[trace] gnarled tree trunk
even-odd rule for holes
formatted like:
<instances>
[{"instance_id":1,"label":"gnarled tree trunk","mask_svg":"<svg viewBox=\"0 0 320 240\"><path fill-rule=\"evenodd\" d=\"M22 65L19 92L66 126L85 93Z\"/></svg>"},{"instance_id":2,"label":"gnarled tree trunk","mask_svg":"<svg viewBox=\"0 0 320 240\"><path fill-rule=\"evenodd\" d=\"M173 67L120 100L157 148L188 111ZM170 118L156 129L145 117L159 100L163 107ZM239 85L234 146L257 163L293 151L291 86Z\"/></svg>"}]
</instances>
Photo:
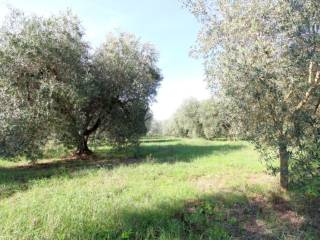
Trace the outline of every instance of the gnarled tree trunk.
<instances>
[{"instance_id":1,"label":"gnarled tree trunk","mask_svg":"<svg viewBox=\"0 0 320 240\"><path fill-rule=\"evenodd\" d=\"M286 145L281 145L279 148L280 169L280 184L282 188L287 189L288 189L289 177L289 171L288 167L289 157L289 153Z\"/></svg>"},{"instance_id":2,"label":"gnarled tree trunk","mask_svg":"<svg viewBox=\"0 0 320 240\"><path fill-rule=\"evenodd\" d=\"M100 118L98 118L95 123L92 127L88 129L88 128L84 130L83 134L81 134L79 140L77 149L75 153L77 155L88 155L92 154L92 152L88 147L88 140L90 135L96 131L99 127L101 123L101 122Z\"/></svg>"},{"instance_id":3,"label":"gnarled tree trunk","mask_svg":"<svg viewBox=\"0 0 320 240\"><path fill-rule=\"evenodd\" d=\"M75 155L88 155L92 154L92 152L88 147L88 140L89 136L87 135L83 135L80 137L80 141L79 141L77 149L75 153L77 154Z\"/></svg>"}]
</instances>

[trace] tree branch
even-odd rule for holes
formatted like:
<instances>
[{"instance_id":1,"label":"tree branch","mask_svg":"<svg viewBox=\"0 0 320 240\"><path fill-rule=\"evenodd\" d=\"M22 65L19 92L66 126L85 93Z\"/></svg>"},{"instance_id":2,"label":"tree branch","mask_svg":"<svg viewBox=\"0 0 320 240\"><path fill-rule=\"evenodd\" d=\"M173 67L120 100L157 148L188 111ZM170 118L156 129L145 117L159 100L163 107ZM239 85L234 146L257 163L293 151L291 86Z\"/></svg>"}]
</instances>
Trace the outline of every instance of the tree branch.
<instances>
[{"instance_id":1,"label":"tree branch","mask_svg":"<svg viewBox=\"0 0 320 240\"><path fill-rule=\"evenodd\" d=\"M314 63L313 61L310 61L309 68L309 84L310 84L314 83L312 82L313 78L312 80L313 75L313 71Z\"/></svg>"},{"instance_id":2,"label":"tree branch","mask_svg":"<svg viewBox=\"0 0 320 240\"><path fill-rule=\"evenodd\" d=\"M314 114L316 114L320 105L320 99L319 97L317 103L315 107Z\"/></svg>"},{"instance_id":3,"label":"tree branch","mask_svg":"<svg viewBox=\"0 0 320 240\"><path fill-rule=\"evenodd\" d=\"M314 81L310 84L312 84L309 88L305 95L305 96L296 107L295 110L296 111L298 111L307 103L311 96L314 91L320 86L319 81L320 75L320 71L317 71L316 74ZM312 65L312 61L310 64L310 69ZM310 79L310 76L309 77Z\"/></svg>"},{"instance_id":4,"label":"tree branch","mask_svg":"<svg viewBox=\"0 0 320 240\"><path fill-rule=\"evenodd\" d=\"M99 117L96 122L90 129L86 129L84 133L85 136L88 136L94 132L98 129L101 123L101 119Z\"/></svg>"}]
</instances>

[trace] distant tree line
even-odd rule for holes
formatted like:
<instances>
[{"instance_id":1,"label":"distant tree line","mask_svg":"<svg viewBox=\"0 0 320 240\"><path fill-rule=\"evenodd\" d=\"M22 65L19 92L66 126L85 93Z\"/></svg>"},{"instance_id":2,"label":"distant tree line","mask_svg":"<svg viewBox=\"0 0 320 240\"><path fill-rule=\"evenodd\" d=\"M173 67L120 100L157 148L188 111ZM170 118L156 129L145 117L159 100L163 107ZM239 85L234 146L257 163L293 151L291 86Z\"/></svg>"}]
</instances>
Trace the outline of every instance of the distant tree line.
<instances>
[{"instance_id":1,"label":"distant tree line","mask_svg":"<svg viewBox=\"0 0 320 240\"><path fill-rule=\"evenodd\" d=\"M0 154L9 156L25 155L33 160L41 155L44 146L50 139L54 139L72 148L76 149L75 153L80 155L92 153L88 146L88 141L99 136L118 146L137 144L140 137L144 135L147 130L145 124L149 109L149 103L153 100L162 77L157 66L158 56L152 45L141 43L139 39L133 35L127 33L109 34L102 45L96 49L91 48L84 39L85 33L77 17L70 12L46 18L25 15L20 11L12 10L5 20L0 29Z\"/></svg>"},{"instance_id":2,"label":"distant tree line","mask_svg":"<svg viewBox=\"0 0 320 240\"><path fill-rule=\"evenodd\" d=\"M165 121L161 121L153 120L150 125L148 135L153 136L170 136L196 138L204 138L210 140L218 138L238 138L240 133L233 121L229 106L223 101L215 99L210 99L202 101L199 101L195 99L188 99L181 105L170 119Z\"/></svg>"}]
</instances>

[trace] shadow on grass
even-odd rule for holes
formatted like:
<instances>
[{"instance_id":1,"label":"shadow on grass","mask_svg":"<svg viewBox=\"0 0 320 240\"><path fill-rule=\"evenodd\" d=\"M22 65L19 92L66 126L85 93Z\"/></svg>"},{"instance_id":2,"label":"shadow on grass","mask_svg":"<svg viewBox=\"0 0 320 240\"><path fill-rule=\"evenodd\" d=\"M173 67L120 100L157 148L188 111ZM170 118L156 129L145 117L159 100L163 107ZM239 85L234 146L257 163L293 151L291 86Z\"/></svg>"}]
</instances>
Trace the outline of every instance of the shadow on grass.
<instances>
[{"instance_id":1,"label":"shadow on grass","mask_svg":"<svg viewBox=\"0 0 320 240\"><path fill-rule=\"evenodd\" d=\"M171 138L167 139L157 138L144 138L146 139L142 139L141 142L142 143L166 143L179 141L179 139L175 139Z\"/></svg>"},{"instance_id":2,"label":"shadow on grass","mask_svg":"<svg viewBox=\"0 0 320 240\"><path fill-rule=\"evenodd\" d=\"M108 150L97 150L95 155L86 159L70 158L48 161L41 161L32 165L26 165L10 167L0 167L0 199L8 197L17 192L27 190L32 185L34 180L47 179L47 178L63 176L68 177L74 177L76 172L88 169L93 169L100 168L111 169L121 165L139 164L150 160L155 163L165 163L186 162L190 162L200 157L204 157L217 154L226 154L243 148L244 146L240 144L221 144L205 146L201 145L188 145L184 144L166 145L146 144L148 145L141 145L137 151L121 151L123 152Z\"/></svg>"},{"instance_id":3,"label":"shadow on grass","mask_svg":"<svg viewBox=\"0 0 320 240\"><path fill-rule=\"evenodd\" d=\"M151 159L156 162L163 163L188 162L190 162L202 157L205 157L217 155L226 154L242 149L244 146L240 144L227 144L207 145L209 146L201 145L194 145L178 144L173 145L143 145L135 152L128 153L133 157L137 157L141 159L145 159L146 158Z\"/></svg>"},{"instance_id":4,"label":"shadow on grass","mask_svg":"<svg viewBox=\"0 0 320 240\"><path fill-rule=\"evenodd\" d=\"M174 201L176 202L169 201L151 209L135 209L129 208L123 209L119 209L119 225L111 229L106 226L103 227L102 221L103 216L95 222L87 222L79 232L76 232L74 238L84 237L92 239L220 239L218 240L229 239L257 240L264 239L316 239L320 232L316 225L312 225L313 219L308 215L304 215L294 210L294 207L280 196L276 195L272 195L267 198L262 196L253 198L241 193L222 192L216 194L203 196L197 199Z\"/></svg>"}]
</instances>

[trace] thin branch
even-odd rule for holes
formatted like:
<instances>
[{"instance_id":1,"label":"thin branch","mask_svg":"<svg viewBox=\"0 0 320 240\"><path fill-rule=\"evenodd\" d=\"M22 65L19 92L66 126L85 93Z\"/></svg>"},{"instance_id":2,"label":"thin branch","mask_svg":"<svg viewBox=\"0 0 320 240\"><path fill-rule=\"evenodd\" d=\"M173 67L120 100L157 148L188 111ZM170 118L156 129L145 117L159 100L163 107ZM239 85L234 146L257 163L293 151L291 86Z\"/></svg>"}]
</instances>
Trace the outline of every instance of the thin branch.
<instances>
[{"instance_id":1,"label":"thin branch","mask_svg":"<svg viewBox=\"0 0 320 240\"><path fill-rule=\"evenodd\" d=\"M320 71L316 71L316 74L314 79L312 79L313 77L314 63L315 62L311 61L309 67L309 82L311 85L305 95L305 96L300 102L295 109L295 111L299 111L309 100L312 94L315 90L316 88L320 86L319 82L320 76Z\"/></svg>"},{"instance_id":2,"label":"thin branch","mask_svg":"<svg viewBox=\"0 0 320 240\"><path fill-rule=\"evenodd\" d=\"M317 71L315 79L315 83L318 83L319 81L320 75L320 71Z\"/></svg>"},{"instance_id":3,"label":"thin branch","mask_svg":"<svg viewBox=\"0 0 320 240\"><path fill-rule=\"evenodd\" d=\"M101 119L99 117L96 122L90 129L86 129L84 133L84 135L88 136L94 132L98 129L101 123Z\"/></svg>"},{"instance_id":4,"label":"thin branch","mask_svg":"<svg viewBox=\"0 0 320 240\"><path fill-rule=\"evenodd\" d=\"M313 72L314 63L315 62L311 61L309 67L309 84L312 84Z\"/></svg>"},{"instance_id":5,"label":"thin branch","mask_svg":"<svg viewBox=\"0 0 320 240\"><path fill-rule=\"evenodd\" d=\"M284 100L286 103L292 94L293 92L293 91L292 89L285 97Z\"/></svg>"},{"instance_id":6,"label":"thin branch","mask_svg":"<svg viewBox=\"0 0 320 240\"><path fill-rule=\"evenodd\" d=\"M315 107L314 114L316 114L320 105L320 99L319 97L317 103Z\"/></svg>"},{"instance_id":7,"label":"thin branch","mask_svg":"<svg viewBox=\"0 0 320 240\"><path fill-rule=\"evenodd\" d=\"M312 94L315 90L316 88L320 86L319 84L317 84L312 86L311 86L306 93L305 96L300 102L295 109L295 111L299 111L308 101L310 98Z\"/></svg>"}]
</instances>

